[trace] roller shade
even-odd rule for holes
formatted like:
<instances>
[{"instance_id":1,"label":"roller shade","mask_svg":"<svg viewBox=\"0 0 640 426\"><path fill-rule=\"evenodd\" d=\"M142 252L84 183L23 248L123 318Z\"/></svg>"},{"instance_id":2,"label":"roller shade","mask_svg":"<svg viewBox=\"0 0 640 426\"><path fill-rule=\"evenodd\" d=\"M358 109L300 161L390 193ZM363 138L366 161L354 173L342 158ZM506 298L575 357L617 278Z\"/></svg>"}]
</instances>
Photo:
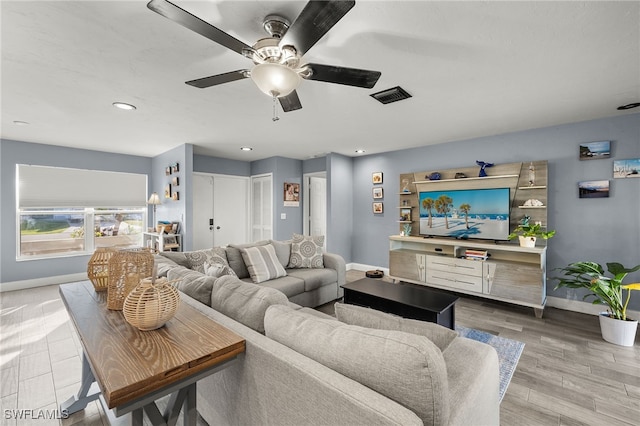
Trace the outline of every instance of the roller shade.
<instances>
[{"instance_id":1,"label":"roller shade","mask_svg":"<svg viewBox=\"0 0 640 426\"><path fill-rule=\"evenodd\" d=\"M74 207L139 207L146 205L147 181L147 175L140 174L89 170L18 164L17 168L18 196L18 208Z\"/></svg>"}]
</instances>

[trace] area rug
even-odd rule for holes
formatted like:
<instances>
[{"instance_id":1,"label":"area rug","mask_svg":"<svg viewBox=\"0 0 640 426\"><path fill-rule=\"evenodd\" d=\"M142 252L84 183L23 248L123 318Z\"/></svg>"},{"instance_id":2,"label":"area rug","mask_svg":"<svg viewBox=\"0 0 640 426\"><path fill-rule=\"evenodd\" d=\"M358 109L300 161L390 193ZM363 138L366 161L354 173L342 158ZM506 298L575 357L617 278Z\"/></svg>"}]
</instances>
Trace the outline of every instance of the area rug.
<instances>
[{"instance_id":1,"label":"area rug","mask_svg":"<svg viewBox=\"0 0 640 426\"><path fill-rule=\"evenodd\" d=\"M501 402L513 375L525 345L524 343L498 336L485 332L457 325L455 330L459 332L460 336L488 344L497 350L499 361L500 385L499 394L499 400Z\"/></svg>"}]
</instances>

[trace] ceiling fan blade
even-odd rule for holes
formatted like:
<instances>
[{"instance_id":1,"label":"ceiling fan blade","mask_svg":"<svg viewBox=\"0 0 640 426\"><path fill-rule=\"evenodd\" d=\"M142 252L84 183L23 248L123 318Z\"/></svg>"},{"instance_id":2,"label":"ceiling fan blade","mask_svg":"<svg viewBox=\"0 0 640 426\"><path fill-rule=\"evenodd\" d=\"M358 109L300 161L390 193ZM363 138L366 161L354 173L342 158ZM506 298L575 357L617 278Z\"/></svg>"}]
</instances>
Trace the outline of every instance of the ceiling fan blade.
<instances>
[{"instance_id":1,"label":"ceiling fan blade","mask_svg":"<svg viewBox=\"0 0 640 426\"><path fill-rule=\"evenodd\" d=\"M248 74L248 70L238 70L234 71L225 73L202 78L189 81L186 82L186 84L199 88L205 88L234 81L242 79L247 78Z\"/></svg>"},{"instance_id":2,"label":"ceiling fan blade","mask_svg":"<svg viewBox=\"0 0 640 426\"><path fill-rule=\"evenodd\" d=\"M313 80L359 87L366 88L373 88L381 75L382 72L334 66L311 63L304 65L312 70L312 74L308 79Z\"/></svg>"},{"instance_id":3,"label":"ceiling fan blade","mask_svg":"<svg viewBox=\"0 0 640 426\"><path fill-rule=\"evenodd\" d=\"M299 98L295 90L286 96L278 98L282 107L284 112L288 112L300 109L302 108Z\"/></svg>"},{"instance_id":4,"label":"ceiling fan blade","mask_svg":"<svg viewBox=\"0 0 640 426\"><path fill-rule=\"evenodd\" d=\"M279 46L293 45L301 56L302 56L334 26L355 5L355 1L334 1L309 1L284 35Z\"/></svg>"},{"instance_id":5,"label":"ceiling fan blade","mask_svg":"<svg viewBox=\"0 0 640 426\"><path fill-rule=\"evenodd\" d=\"M230 35L172 3L166 0L152 0L146 5L149 9L221 45L242 55L244 49L251 49L251 47L240 41Z\"/></svg>"}]
</instances>

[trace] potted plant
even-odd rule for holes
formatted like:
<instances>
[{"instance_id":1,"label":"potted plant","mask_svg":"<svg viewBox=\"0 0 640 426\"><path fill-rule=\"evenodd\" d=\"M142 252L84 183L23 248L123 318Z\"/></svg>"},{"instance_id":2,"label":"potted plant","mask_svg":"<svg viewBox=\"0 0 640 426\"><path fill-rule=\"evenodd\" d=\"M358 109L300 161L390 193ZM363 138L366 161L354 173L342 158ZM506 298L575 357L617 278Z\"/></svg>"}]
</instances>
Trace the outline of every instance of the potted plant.
<instances>
[{"instance_id":1,"label":"potted plant","mask_svg":"<svg viewBox=\"0 0 640 426\"><path fill-rule=\"evenodd\" d=\"M598 305L607 305L608 311L599 314L602 335L603 339L611 343L626 346L633 346L637 329L638 321L627 318L626 312L632 290L640 290L640 283L623 285L624 278L630 273L640 270L640 264L629 269L618 263L607 263L607 270L612 276L606 276L603 268L599 263L588 261L579 261L560 269L565 277L554 278L560 281L555 288L563 287L572 288L582 288L591 292L584 296L583 300L593 297L592 303ZM626 298L623 297L625 289L627 291Z\"/></svg>"},{"instance_id":2,"label":"potted plant","mask_svg":"<svg viewBox=\"0 0 640 426\"><path fill-rule=\"evenodd\" d=\"M537 238L542 238L546 240L553 237L557 231L554 230L544 231L540 223L533 224L527 223L519 224L508 237L509 241L518 237L520 242L520 246L525 247L534 247L536 242Z\"/></svg>"}]
</instances>

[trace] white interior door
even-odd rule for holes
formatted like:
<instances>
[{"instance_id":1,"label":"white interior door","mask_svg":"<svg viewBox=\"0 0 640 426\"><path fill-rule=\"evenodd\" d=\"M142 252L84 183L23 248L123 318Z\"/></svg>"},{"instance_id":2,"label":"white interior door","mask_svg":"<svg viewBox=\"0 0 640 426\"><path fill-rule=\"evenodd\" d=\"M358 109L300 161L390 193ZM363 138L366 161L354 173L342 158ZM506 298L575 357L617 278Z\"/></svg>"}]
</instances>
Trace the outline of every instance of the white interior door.
<instances>
[{"instance_id":1,"label":"white interior door","mask_svg":"<svg viewBox=\"0 0 640 426\"><path fill-rule=\"evenodd\" d=\"M248 242L247 236L248 232L248 177L202 174L195 173L193 177L194 214L193 237L193 249L198 250L235 243L239 244Z\"/></svg>"},{"instance_id":2,"label":"white interior door","mask_svg":"<svg viewBox=\"0 0 640 426\"><path fill-rule=\"evenodd\" d=\"M272 174L267 175L253 176L251 180L252 193L251 197L252 201L252 208L251 233L253 242L272 238L272 232L273 228L272 221L273 202L272 191Z\"/></svg>"},{"instance_id":3,"label":"white interior door","mask_svg":"<svg viewBox=\"0 0 640 426\"><path fill-rule=\"evenodd\" d=\"M306 235L326 235L326 177L323 175L309 175L305 181L306 185L305 195L305 222L304 231Z\"/></svg>"}]
</instances>

